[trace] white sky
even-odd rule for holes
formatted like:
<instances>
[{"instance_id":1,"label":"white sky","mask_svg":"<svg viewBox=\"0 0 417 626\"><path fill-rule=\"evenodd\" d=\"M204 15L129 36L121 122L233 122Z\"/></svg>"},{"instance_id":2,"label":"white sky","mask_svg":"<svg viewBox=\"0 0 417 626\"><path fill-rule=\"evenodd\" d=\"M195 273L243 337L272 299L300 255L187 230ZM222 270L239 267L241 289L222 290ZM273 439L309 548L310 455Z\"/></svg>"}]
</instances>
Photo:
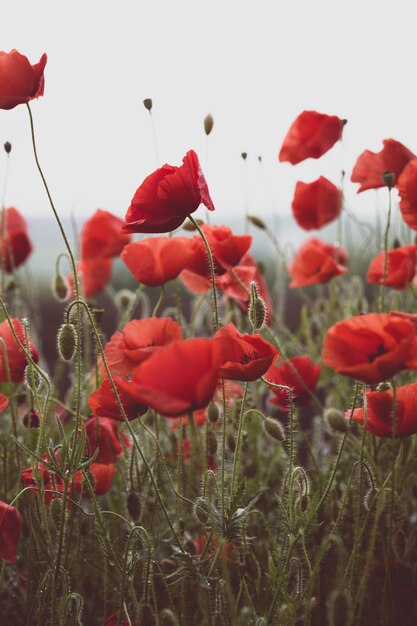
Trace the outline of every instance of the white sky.
<instances>
[{"instance_id":1,"label":"white sky","mask_svg":"<svg viewBox=\"0 0 417 626\"><path fill-rule=\"evenodd\" d=\"M41 162L60 213L82 221L100 207L123 216L137 187L156 165L150 118L141 101L151 96L161 163L179 165L187 149L194 148L199 156L216 206L215 223L226 223L243 214L247 201L251 212L263 216L288 214L296 180L312 181L322 174L337 184L342 167L349 175L356 158L366 148L380 151L382 139L393 137L417 152L417 103L414 2L410 1L362 0L237 1L129 0L15 1L1 2L1 50L17 49L34 63L47 51L44 97L32 103ZM26 106L19 106L10 111L0 111L0 142L11 141L13 148L6 203L15 206L29 218L50 212L33 160ZM283 137L296 116L306 108L348 119L343 142L317 161L308 160L296 166L278 163L277 156ZM346 189L349 204L363 215L376 204L374 191L355 196L356 187L347 180ZM203 131L203 118L211 111L215 125L208 144ZM0 185L4 176L5 158L0 156ZM240 157L242 151L249 153L245 164Z\"/></svg>"}]
</instances>

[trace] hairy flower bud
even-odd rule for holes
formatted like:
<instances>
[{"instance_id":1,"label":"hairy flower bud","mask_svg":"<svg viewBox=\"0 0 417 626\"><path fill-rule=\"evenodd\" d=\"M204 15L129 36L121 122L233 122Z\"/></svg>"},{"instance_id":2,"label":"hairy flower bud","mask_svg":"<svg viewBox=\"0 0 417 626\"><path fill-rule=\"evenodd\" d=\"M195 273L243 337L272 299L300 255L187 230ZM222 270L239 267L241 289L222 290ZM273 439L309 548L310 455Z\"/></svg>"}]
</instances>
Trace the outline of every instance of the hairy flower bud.
<instances>
[{"instance_id":1,"label":"hairy flower bud","mask_svg":"<svg viewBox=\"0 0 417 626\"><path fill-rule=\"evenodd\" d=\"M209 114L205 117L204 122L204 129L207 136L210 134L213 128L214 122L213 118L211 114Z\"/></svg>"},{"instance_id":2,"label":"hairy flower bud","mask_svg":"<svg viewBox=\"0 0 417 626\"><path fill-rule=\"evenodd\" d=\"M339 432L345 432L348 428L348 424L344 416L343 412L337 409L333 408L329 408L325 410L324 415L325 419L332 430Z\"/></svg>"},{"instance_id":3,"label":"hairy flower bud","mask_svg":"<svg viewBox=\"0 0 417 626\"><path fill-rule=\"evenodd\" d=\"M247 154L246 152L242 152L241 155L242 159L245 161L247 158Z\"/></svg>"},{"instance_id":4,"label":"hairy flower bud","mask_svg":"<svg viewBox=\"0 0 417 626\"><path fill-rule=\"evenodd\" d=\"M266 225L264 221L260 218L254 215L248 215L247 217L248 219L252 224L260 229L264 230L266 229Z\"/></svg>"},{"instance_id":5,"label":"hairy flower bud","mask_svg":"<svg viewBox=\"0 0 417 626\"><path fill-rule=\"evenodd\" d=\"M66 279L62 274L59 273L54 276L52 283L52 293L57 299L61 301L65 301L69 294L69 287L68 283Z\"/></svg>"},{"instance_id":6,"label":"hairy flower bud","mask_svg":"<svg viewBox=\"0 0 417 626\"><path fill-rule=\"evenodd\" d=\"M202 497L198 497L194 503L193 508L193 512L194 516L200 524L205 525L209 521L210 515L210 505L208 500Z\"/></svg>"},{"instance_id":7,"label":"hairy flower bud","mask_svg":"<svg viewBox=\"0 0 417 626\"><path fill-rule=\"evenodd\" d=\"M72 323L63 323L58 332L57 340L58 352L61 358L65 361L71 361L76 351L77 343L77 337L75 329Z\"/></svg>"},{"instance_id":8,"label":"hairy flower bud","mask_svg":"<svg viewBox=\"0 0 417 626\"><path fill-rule=\"evenodd\" d=\"M280 423L276 420L269 417L264 420L264 428L268 435L278 441L283 442L285 438L285 434L283 428Z\"/></svg>"},{"instance_id":9,"label":"hairy flower bud","mask_svg":"<svg viewBox=\"0 0 417 626\"><path fill-rule=\"evenodd\" d=\"M143 100L143 104L146 109L150 112L151 112L153 104L152 100L151 98L147 98Z\"/></svg>"},{"instance_id":10,"label":"hairy flower bud","mask_svg":"<svg viewBox=\"0 0 417 626\"><path fill-rule=\"evenodd\" d=\"M196 227L192 221L188 219L189 220L186 220L182 226L182 229L189 232L193 232L197 230ZM200 226L204 225L204 221L198 218L195 218L195 222Z\"/></svg>"},{"instance_id":11,"label":"hairy flower bud","mask_svg":"<svg viewBox=\"0 0 417 626\"><path fill-rule=\"evenodd\" d=\"M254 332L259 331L263 326L265 322L266 316L266 306L264 301L259 295L256 283L252 280L251 287L251 294L249 306L249 318L253 328Z\"/></svg>"},{"instance_id":12,"label":"hairy flower bud","mask_svg":"<svg viewBox=\"0 0 417 626\"><path fill-rule=\"evenodd\" d=\"M28 364L25 369L24 374L24 381L26 385L31 391L36 392L40 389L42 382L41 376L36 368Z\"/></svg>"},{"instance_id":13,"label":"hairy flower bud","mask_svg":"<svg viewBox=\"0 0 417 626\"><path fill-rule=\"evenodd\" d=\"M220 415L220 411L218 406L215 402L211 402L208 408L207 414L210 422L215 423L219 420Z\"/></svg>"}]
</instances>

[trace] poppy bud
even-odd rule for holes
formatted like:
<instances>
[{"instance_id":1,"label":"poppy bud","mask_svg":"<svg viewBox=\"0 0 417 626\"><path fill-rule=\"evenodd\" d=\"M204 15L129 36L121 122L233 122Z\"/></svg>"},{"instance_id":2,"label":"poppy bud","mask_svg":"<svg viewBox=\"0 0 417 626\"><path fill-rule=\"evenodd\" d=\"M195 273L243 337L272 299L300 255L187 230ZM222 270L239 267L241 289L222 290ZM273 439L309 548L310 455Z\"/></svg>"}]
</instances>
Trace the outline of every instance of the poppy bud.
<instances>
[{"instance_id":1,"label":"poppy bud","mask_svg":"<svg viewBox=\"0 0 417 626\"><path fill-rule=\"evenodd\" d=\"M4 149L7 154L10 154L12 148L12 144L8 141L4 143Z\"/></svg>"},{"instance_id":2,"label":"poppy bud","mask_svg":"<svg viewBox=\"0 0 417 626\"><path fill-rule=\"evenodd\" d=\"M122 289L116 293L115 298L115 303L118 308L122 313L126 311L130 305L134 298L134 294L131 290L127 289Z\"/></svg>"},{"instance_id":3,"label":"poppy bud","mask_svg":"<svg viewBox=\"0 0 417 626\"><path fill-rule=\"evenodd\" d=\"M285 433L279 421L269 417L264 420L264 427L265 431L269 434L269 436L281 442L285 441Z\"/></svg>"},{"instance_id":4,"label":"poppy bud","mask_svg":"<svg viewBox=\"0 0 417 626\"><path fill-rule=\"evenodd\" d=\"M104 313L104 309L102 308L97 308L95 307L91 309L91 312L95 323L97 327L99 327Z\"/></svg>"},{"instance_id":5,"label":"poppy bud","mask_svg":"<svg viewBox=\"0 0 417 626\"><path fill-rule=\"evenodd\" d=\"M26 428L39 428L40 424L40 418L38 412L34 410L31 410L26 412L23 418L23 423Z\"/></svg>"},{"instance_id":6,"label":"poppy bud","mask_svg":"<svg viewBox=\"0 0 417 626\"><path fill-rule=\"evenodd\" d=\"M383 381L376 386L376 391L381 392L391 391L392 389L392 384L387 381Z\"/></svg>"},{"instance_id":7,"label":"poppy bud","mask_svg":"<svg viewBox=\"0 0 417 626\"><path fill-rule=\"evenodd\" d=\"M182 226L183 230L185 230L189 232L193 232L197 230L194 224L190 220L186 220ZM198 218L195 218L195 222L200 226L204 225L204 221Z\"/></svg>"},{"instance_id":8,"label":"poppy bud","mask_svg":"<svg viewBox=\"0 0 417 626\"><path fill-rule=\"evenodd\" d=\"M213 128L214 122L213 118L211 114L209 114L205 117L204 122L204 127L206 135L208 136L211 132Z\"/></svg>"},{"instance_id":9,"label":"poppy bud","mask_svg":"<svg viewBox=\"0 0 417 626\"><path fill-rule=\"evenodd\" d=\"M42 382L39 372L32 366L29 364L25 367L24 376L24 381L27 387L34 392L36 392L40 389Z\"/></svg>"},{"instance_id":10,"label":"poppy bud","mask_svg":"<svg viewBox=\"0 0 417 626\"><path fill-rule=\"evenodd\" d=\"M208 408L207 414L210 422L215 423L217 422L220 416L220 411L218 406L215 402L211 402Z\"/></svg>"},{"instance_id":11,"label":"poppy bud","mask_svg":"<svg viewBox=\"0 0 417 626\"><path fill-rule=\"evenodd\" d=\"M242 152L241 155L242 159L245 161L247 158L247 154L246 152Z\"/></svg>"},{"instance_id":12,"label":"poppy bud","mask_svg":"<svg viewBox=\"0 0 417 626\"><path fill-rule=\"evenodd\" d=\"M217 440L216 435L212 430L208 430L206 433L206 445L207 453L211 455L215 454L217 450Z\"/></svg>"},{"instance_id":13,"label":"poppy bud","mask_svg":"<svg viewBox=\"0 0 417 626\"><path fill-rule=\"evenodd\" d=\"M381 178L384 184L390 189L394 188L395 182L395 173L391 171L385 171L381 176Z\"/></svg>"},{"instance_id":14,"label":"poppy bud","mask_svg":"<svg viewBox=\"0 0 417 626\"><path fill-rule=\"evenodd\" d=\"M266 230L266 226L263 220L262 221L259 217L252 215L248 215L247 217L248 219L252 224L260 229Z\"/></svg>"},{"instance_id":15,"label":"poppy bud","mask_svg":"<svg viewBox=\"0 0 417 626\"><path fill-rule=\"evenodd\" d=\"M257 287L256 283L252 280L251 287L251 294L249 308L249 318L253 328L255 332L261 329L265 323L266 315L266 306L264 300L259 296Z\"/></svg>"},{"instance_id":16,"label":"poppy bud","mask_svg":"<svg viewBox=\"0 0 417 626\"><path fill-rule=\"evenodd\" d=\"M75 353L77 345L77 337L76 332L74 326L70 323L63 323L58 332L57 342L59 355L65 361L71 361Z\"/></svg>"},{"instance_id":17,"label":"poppy bud","mask_svg":"<svg viewBox=\"0 0 417 626\"><path fill-rule=\"evenodd\" d=\"M69 292L69 287L68 283L66 279L62 274L59 273L54 276L52 284L52 293L58 300L63 301L67 299Z\"/></svg>"},{"instance_id":18,"label":"poppy bud","mask_svg":"<svg viewBox=\"0 0 417 626\"><path fill-rule=\"evenodd\" d=\"M127 499L127 509L130 516L134 522L138 522L141 514L141 505L138 493L132 491L128 494Z\"/></svg>"},{"instance_id":19,"label":"poppy bud","mask_svg":"<svg viewBox=\"0 0 417 626\"><path fill-rule=\"evenodd\" d=\"M150 113L153 105L152 100L151 98L147 98L143 100L144 107L145 107Z\"/></svg>"},{"instance_id":20,"label":"poppy bud","mask_svg":"<svg viewBox=\"0 0 417 626\"><path fill-rule=\"evenodd\" d=\"M334 430L338 432L344 432L348 429L348 425L344 416L343 412L337 409L333 408L329 408L325 410L324 415L325 419L330 427Z\"/></svg>"},{"instance_id":21,"label":"poppy bud","mask_svg":"<svg viewBox=\"0 0 417 626\"><path fill-rule=\"evenodd\" d=\"M210 505L208 500L202 497L198 497L193 506L193 513L198 522L204 526L208 522L210 515Z\"/></svg>"}]
</instances>

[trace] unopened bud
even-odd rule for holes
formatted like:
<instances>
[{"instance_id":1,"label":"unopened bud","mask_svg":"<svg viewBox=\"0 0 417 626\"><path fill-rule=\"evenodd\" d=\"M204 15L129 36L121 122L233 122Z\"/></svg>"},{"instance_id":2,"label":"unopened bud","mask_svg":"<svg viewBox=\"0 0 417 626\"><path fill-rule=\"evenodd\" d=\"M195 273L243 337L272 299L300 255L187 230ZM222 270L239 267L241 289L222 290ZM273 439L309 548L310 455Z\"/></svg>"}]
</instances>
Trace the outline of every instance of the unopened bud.
<instances>
[{"instance_id":1,"label":"unopened bud","mask_svg":"<svg viewBox=\"0 0 417 626\"><path fill-rule=\"evenodd\" d=\"M130 492L127 497L127 509L130 516L135 523L139 520L141 513L141 505L140 501L139 496L136 492Z\"/></svg>"},{"instance_id":2,"label":"unopened bud","mask_svg":"<svg viewBox=\"0 0 417 626\"><path fill-rule=\"evenodd\" d=\"M42 384L42 380L40 375L36 368L29 364L28 364L25 369L24 375L24 379L26 386L34 392L39 390Z\"/></svg>"},{"instance_id":3,"label":"unopened bud","mask_svg":"<svg viewBox=\"0 0 417 626\"><path fill-rule=\"evenodd\" d=\"M213 118L211 114L209 114L205 117L204 122L204 129L207 136L210 134L213 128L214 122Z\"/></svg>"},{"instance_id":4,"label":"unopened bud","mask_svg":"<svg viewBox=\"0 0 417 626\"><path fill-rule=\"evenodd\" d=\"M263 220L256 216L252 215L248 215L247 217L248 219L252 224L260 229L266 230L266 226Z\"/></svg>"},{"instance_id":5,"label":"unopened bud","mask_svg":"<svg viewBox=\"0 0 417 626\"><path fill-rule=\"evenodd\" d=\"M28 410L25 414L23 418L23 423L26 428L39 428L40 424L40 417L38 412L34 410Z\"/></svg>"},{"instance_id":6,"label":"unopened bud","mask_svg":"<svg viewBox=\"0 0 417 626\"><path fill-rule=\"evenodd\" d=\"M146 109L147 109L150 113L153 105L152 100L151 98L147 98L143 100L143 104Z\"/></svg>"},{"instance_id":7,"label":"unopened bud","mask_svg":"<svg viewBox=\"0 0 417 626\"><path fill-rule=\"evenodd\" d=\"M193 232L197 230L196 226L195 225L192 221L188 219L183 223L182 228L182 229L187 231L189 232ZM204 225L204 221L198 218L195 218L195 222L200 226Z\"/></svg>"},{"instance_id":8,"label":"unopened bud","mask_svg":"<svg viewBox=\"0 0 417 626\"><path fill-rule=\"evenodd\" d=\"M206 435L206 445L207 453L211 455L215 454L217 450L217 438L215 433L211 430L207 430Z\"/></svg>"},{"instance_id":9,"label":"unopened bud","mask_svg":"<svg viewBox=\"0 0 417 626\"><path fill-rule=\"evenodd\" d=\"M219 420L220 415L220 411L218 406L215 402L211 402L208 408L207 414L210 422L215 423Z\"/></svg>"},{"instance_id":10,"label":"unopened bud","mask_svg":"<svg viewBox=\"0 0 417 626\"><path fill-rule=\"evenodd\" d=\"M77 337L76 332L74 326L70 323L63 323L59 330L57 338L58 352L61 358L65 361L71 361L76 351L77 343Z\"/></svg>"},{"instance_id":11,"label":"unopened bud","mask_svg":"<svg viewBox=\"0 0 417 626\"><path fill-rule=\"evenodd\" d=\"M193 513L195 517L200 524L205 525L209 521L210 515L210 505L208 500L202 497L198 497L193 506Z\"/></svg>"},{"instance_id":12,"label":"unopened bud","mask_svg":"<svg viewBox=\"0 0 417 626\"><path fill-rule=\"evenodd\" d=\"M392 390L392 384L387 381L382 381L384 382L380 382L376 387L376 391L380 392L384 392Z\"/></svg>"},{"instance_id":13,"label":"unopened bud","mask_svg":"<svg viewBox=\"0 0 417 626\"><path fill-rule=\"evenodd\" d=\"M247 152L242 152L241 155L242 159L245 161L247 158Z\"/></svg>"},{"instance_id":14,"label":"unopened bud","mask_svg":"<svg viewBox=\"0 0 417 626\"><path fill-rule=\"evenodd\" d=\"M268 435L278 441L283 442L285 439L285 434L283 428L280 423L276 420L269 417L264 420L264 428Z\"/></svg>"},{"instance_id":15,"label":"unopened bud","mask_svg":"<svg viewBox=\"0 0 417 626\"><path fill-rule=\"evenodd\" d=\"M324 415L325 419L330 427L334 430L338 432L344 432L348 429L348 425L343 412L337 409L333 408L329 408L325 410Z\"/></svg>"},{"instance_id":16,"label":"unopened bud","mask_svg":"<svg viewBox=\"0 0 417 626\"><path fill-rule=\"evenodd\" d=\"M52 284L52 293L57 299L61 301L65 301L69 294L69 287L67 279L61 274L59 273L54 276Z\"/></svg>"},{"instance_id":17,"label":"unopened bud","mask_svg":"<svg viewBox=\"0 0 417 626\"><path fill-rule=\"evenodd\" d=\"M394 187L395 183L395 173L391 171L385 171L381 176L382 181L386 187L387 186L390 190Z\"/></svg>"},{"instance_id":18,"label":"unopened bud","mask_svg":"<svg viewBox=\"0 0 417 626\"><path fill-rule=\"evenodd\" d=\"M4 143L4 149L7 154L11 154L10 153L12 149L12 144L8 141Z\"/></svg>"},{"instance_id":19,"label":"unopened bud","mask_svg":"<svg viewBox=\"0 0 417 626\"><path fill-rule=\"evenodd\" d=\"M116 293L115 298L115 302L118 309L123 313L127 310L134 298L134 294L131 290L127 289L122 289Z\"/></svg>"},{"instance_id":20,"label":"unopened bud","mask_svg":"<svg viewBox=\"0 0 417 626\"><path fill-rule=\"evenodd\" d=\"M249 318L253 328L255 332L261 329L265 323L266 315L266 306L264 300L259 296L257 287L256 283L252 280L251 287L251 294L249 306Z\"/></svg>"}]
</instances>

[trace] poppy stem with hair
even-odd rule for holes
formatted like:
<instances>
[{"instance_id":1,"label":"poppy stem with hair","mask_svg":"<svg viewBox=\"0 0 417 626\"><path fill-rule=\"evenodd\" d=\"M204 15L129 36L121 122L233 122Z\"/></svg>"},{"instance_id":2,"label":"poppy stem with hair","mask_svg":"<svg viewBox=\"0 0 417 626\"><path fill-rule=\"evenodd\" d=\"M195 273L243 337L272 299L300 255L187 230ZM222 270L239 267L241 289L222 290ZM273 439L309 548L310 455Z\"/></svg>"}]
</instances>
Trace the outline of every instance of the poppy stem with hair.
<instances>
[{"instance_id":1,"label":"poppy stem with hair","mask_svg":"<svg viewBox=\"0 0 417 626\"><path fill-rule=\"evenodd\" d=\"M383 275L383 279L381 287L381 292L380 309L382 313L385 308L385 295L388 264L388 241L391 218L392 201L391 196L391 187L388 187L388 211L387 220L384 237L384 260Z\"/></svg>"},{"instance_id":2,"label":"poppy stem with hair","mask_svg":"<svg viewBox=\"0 0 417 626\"><path fill-rule=\"evenodd\" d=\"M240 460L242 443L242 435L244 419L245 415L244 410L248 388L248 382L246 382L244 387L243 396L241 402L239 417L238 432L237 436L235 452L233 465L231 486L230 491L230 502L232 502L234 494L237 475L239 471Z\"/></svg>"}]
</instances>

